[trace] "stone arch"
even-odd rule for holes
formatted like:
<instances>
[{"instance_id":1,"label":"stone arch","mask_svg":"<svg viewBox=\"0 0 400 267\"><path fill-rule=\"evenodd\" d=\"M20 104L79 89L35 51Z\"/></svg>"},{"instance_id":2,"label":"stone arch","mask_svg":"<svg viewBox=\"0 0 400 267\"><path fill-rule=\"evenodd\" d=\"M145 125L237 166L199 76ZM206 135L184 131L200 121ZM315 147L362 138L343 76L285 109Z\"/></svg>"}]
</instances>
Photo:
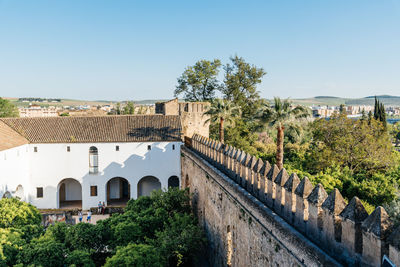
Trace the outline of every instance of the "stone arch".
<instances>
[{"instance_id":1,"label":"stone arch","mask_svg":"<svg viewBox=\"0 0 400 267\"><path fill-rule=\"evenodd\" d=\"M82 188L81 183L77 180L73 178L68 178L61 180L57 187L58 203L58 207L61 208L81 208L82 206Z\"/></svg>"},{"instance_id":2,"label":"stone arch","mask_svg":"<svg viewBox=\"0 0 400 267\"><path fill-rule=\"evenodd\" d=\"M21 200L25 199L24 198L24 189L22 185L20 185L22 184L18 185L14 194L15 197L20 199Z\"/></svg>"},{"instance_id":3,"label":"stone arch","mask_svg":"<svg viewBox=\"0 0 400 267\"><path fill-rule=\"evenodd\" d=\"M146 176L142 178L141 178L137 185L137 191L138 197L143 196L150 196L151 192L155 190L160 190L161 188L161 183L158 178L157 178L153 176Z\"/></svg>"},{"instance_id":4,"label":"stone arch","mask_svg":"<svg viewBox=\"0 0 400 267\"><path fill-rule=\"evenodd\" d=\"M173 188L179 188L180 182L179 183L179 179L178 177L174 175L174 176L169 177L168 182L168 188L172 187Z\"/></svg>"},{"instance_id":5,"label":"stone arch","mask_svg":"<svg viewBox=\"0 0 400 267\"><path fill-rule=\"evenodd\" d=\"M106 185L106 189L107 205L122 206L126 205L130 198L130 184L128 180L122 177L114 177L109 180Z\"/></svg>"}]
</instances>

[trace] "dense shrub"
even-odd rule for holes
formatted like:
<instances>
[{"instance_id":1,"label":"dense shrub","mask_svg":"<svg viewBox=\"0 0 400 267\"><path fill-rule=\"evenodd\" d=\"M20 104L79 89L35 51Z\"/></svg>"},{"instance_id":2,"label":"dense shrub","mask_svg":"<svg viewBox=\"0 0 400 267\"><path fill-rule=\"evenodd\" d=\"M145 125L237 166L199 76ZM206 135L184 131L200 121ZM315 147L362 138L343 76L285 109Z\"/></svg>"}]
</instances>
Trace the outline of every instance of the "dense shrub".
<instances>
[{"instance_id":1,"label":"dense shrub","mask_svg":"<svg viewBox=\"0 0 400 267\"><path fill-rule=\"evenodd\" d=\"M0 267L18 264L18 266L32 265L37 266L101 266L105 265L110 266L174 266L178 263L182 266L190 266L205 245L205 237L193 216L189 202L189 190L171 189L167 192L154 192L151 197L142 197L136 200L130 200L123 214L116 214L105 220L99 221L95 224L81 223L74 225L68 225L64 223L57 223L47 228L45 233L40 226L40 215L36 208L16 199L6 199L0 201L0 209L6 216L0 219L3 226L0 230Z\"/></svg>"}]
</instances>

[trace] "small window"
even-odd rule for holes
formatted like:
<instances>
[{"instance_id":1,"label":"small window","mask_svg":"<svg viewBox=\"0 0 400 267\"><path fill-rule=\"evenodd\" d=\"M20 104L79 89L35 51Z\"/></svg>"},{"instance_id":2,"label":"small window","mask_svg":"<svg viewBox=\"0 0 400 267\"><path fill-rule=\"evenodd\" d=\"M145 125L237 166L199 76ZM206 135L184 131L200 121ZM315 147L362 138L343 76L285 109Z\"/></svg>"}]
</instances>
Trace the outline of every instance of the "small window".
<instances>
[{"instance_id":1,"label":"small window","mask_svg":"<svg viewBox=\"0 0 400 267\"><path fill-rule=\"evenodd\" d=\"M150 150L151 150L151 145L148 145L147 149Z\"/></svg>"},{"instance_id":2,"label":"small window","mask_svg":"<svg viewBox=\"0 0 400 267\"><path fill-rule=\"evenodd\" d=\"M117 144L116 149L116 151L119 151L120 148Z\"/></svg>"},{"instance_id":3,"label":"small window","mask_svg":"<svg viewBox=\"0 0 400 267\"><path fill-rule=\"evenodd\" d=\"M37 198L43 198L43 187L37 187Z\"/></svg>"},{"instance_id":4,"label":"small window","mask_svg":"<svg viewBox=\"0 0 400 267\"><path fill-rule=\"evenodd\" d=\"M90 186L90 196L97 196L97 186Z\"/></svg>"},{"instance_id":5,"label":"small window","mask_svg":"<svg viewBox=\"0 0 400 267\"><path fill-rule=\"evenodd\" d=\"M172 148L174 151L175 149L175 145L173 143Z\"/></svg>"},{"instance_id":6,"label":"small window","mask_svg":"<svg viewBox=\"0 0 400 267\"><path fill-rule=\"evenodd\" d=\"M34 152L38 152L38 151L37 147L34 147Z\"/></svg>"},{"instance_id":7,"label":"small window","mask_svg":"<svg viewBox=\"0 0 400 267\"><path fill-rule=\"evenodd\" d=\"M67 152L70 152L70 146L67 146Z\"/></svg>"}]
</instances>

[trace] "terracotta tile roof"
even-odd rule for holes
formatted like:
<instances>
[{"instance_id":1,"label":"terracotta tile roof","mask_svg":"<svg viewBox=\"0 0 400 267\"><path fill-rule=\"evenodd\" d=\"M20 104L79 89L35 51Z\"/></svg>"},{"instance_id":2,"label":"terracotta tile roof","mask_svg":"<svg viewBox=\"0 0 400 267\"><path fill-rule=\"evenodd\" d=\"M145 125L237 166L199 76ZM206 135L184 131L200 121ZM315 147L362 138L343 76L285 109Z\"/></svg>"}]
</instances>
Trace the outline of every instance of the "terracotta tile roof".
<instances>
[{"instance_id":1,"label":"terracotta tile roof","mask_svg":"<svg viewBox=\"0 0 400 267\"><path fill-rule=\"evenodd\" d=\"M4 122L0 121L0 151L19 146L23 145L28 143L28 140L16 132L10 127L6 124Z\"/></svg>"},{"instance_id":2,"label":"terracotta tile roof","mask_svg":"<svg viewBox=\"0 0 400 267\"><path fill-rule=\"evenodd\" d=\"M157 141L181 141L180 137L181 133L181 125L179 116L157 115L125 115L123 116L107 116L85 117L57 117L35 118L4 118L0 120L24 137L31 143L70 143L115 142L134 142Z\"/></svg>"}]
</instances>

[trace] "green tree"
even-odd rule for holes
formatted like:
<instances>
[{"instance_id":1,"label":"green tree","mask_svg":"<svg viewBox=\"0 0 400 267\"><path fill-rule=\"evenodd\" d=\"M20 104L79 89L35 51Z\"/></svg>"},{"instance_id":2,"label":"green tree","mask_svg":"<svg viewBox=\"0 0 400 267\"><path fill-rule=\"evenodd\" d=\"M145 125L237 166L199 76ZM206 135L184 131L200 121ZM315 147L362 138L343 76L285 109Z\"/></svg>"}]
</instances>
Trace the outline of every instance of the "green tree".
<instances>
[{"instance_id":1,"label":"green tree","mask_svg":"<svg viewBox=\"0 0 400 267\"><path fill-rule=\"evenodd\" d=\"M313 141L311 150L312 157L309 159L310 169L317 171L323 170L331 165L336 164L343 168L348 167L352 173L367 172L372 173L380 170L383 171L392 167L394 163L392 153L392 146L388 134L384 132L382 124L373 119L369 123L359 120L355 121L346 117L345 115L338 114L331 117L329 121L322 119L316 120L313 124Z\"/></svg>"},{"instance_id":2,"label":"green tree","mask_svg":"<svg viewBox=\"0 0 400 267\"><path fill-rule=\"evenodd\" d=\"M53 239L44 235L39 238L33 239L31 243L23 248L18 256L18 261L27 265L33 264L36 266L51 267L64 265L64 257L65 249L63 244L57 242Z\"/></svg>"},{"instance_id":3,"label":"green tree","mask_svg":"<svg viewBox=\"0 0 400 267\"><path fill-rule=\"evenodd\" d=\"M216 91L220 89L220 84L217 78L221 64L220 60L214 59L213 61L203 60L196 62L194 66L190 66L186 68L182 75L178 79L178 84L176 87L174 94L177 97L182 94L183 94L186 101L211 101L214 97Z\"/></svg>"},{"instance_id":4,"label":"green tree","mask_svg":"<svg viewBox=\"0 0 400 267\"><path fill-rule=\"evenodd\" d=\"M67 228L67 232L65 238L65 243L67 247L71 250L83 250L89 252L96 251L100 250L104 248L101 242L101 233L97 231L96 226L92 224L84 223L80 223L72 227Z\"/></svg>"},{"instance_id":5,"label":"green tree","mask_svg":"<svg viewBox=\"0 0 400 267\"><path fill-rule=\"evenodd\" d=\"M28 225L35 225L39 226L41 222L41 216L37 208L32 205L14 198L6 199L8 198L4 198L0 200L0 228L7 228L11 227L16 228L20 228L24 227Z\"/></svg>"},{"instance_id":6,"label":"green tree","mask_svg":"<svg viewBox=\"0 0 400 267\"><path fill-rule=\"evenodd\" d=\"M91 258L89 253L87 251L79 250L73 250L72 252L68 253L67 258L66 256L65 262L68 266L85 267L95 267L95 264Z\"/></svg>"},{"instance_id":7,"label":"green tree","mask_svg":"<svg viewBox=\"0 0 400 267\"><path fill-rule=\"evenodd\" d=\"M121 110L121 106L119 102L116 104L115 111L116 115L121 115L122 114Z\"/></svg>"},{"instance_id":8,"label":"green tree","mask_svg":"<svg viewBox=\"0 0 400 267\"><path fill-rule=\"evenodd\" d=\"M400 191L398 191L394 200L389 203L385 204L384 207L388 213L391 219L395 224L396 226L400 225Z\"/></svg>"},{"instance_id":9,"label":"green tree","mask_svg":"<svg viewBox=\"0 0 400 267\"><path fill-rule=\"evenodd\" d=\"M364 108L363 107L360 120L365 121L369 120L368 119L367 115Z\"/></svg>"},{"instance_id":10,"label":"green tree","mask_svg":"<svg viewBox=\"0 0 400 267\"><path fill-rule=\"evenodd\" d=\"M211 102L211 104L208 109L204 114L210 116L206 121L206 123L210 122L214 123L219 122L219 138L221 143L224 143L224 123L233 124L235 117L240 116L240 107L236 106L231 102L227 100L216 99Z\"/></svg>"},{"instance_id":11,"label":"green tree","mask_svg":"<svg viewBox=\"0 0 400 267\"><path fill-rule=\"evenodd\" d=\"M274 104L272 107L265 104L260 110L258 116L262 124L268 125L271 127L275 127L277 131L277 142L276 163L279 169L283 168L284 138L284 134L285 128L293 127L298 123L299 119L307 118L311 115L308 109L302 106L292 107L291 102L287 99L282 101L280 98L276 97L274 99Z\"/></svg>"},{"instance_id":12,"label":"green tree","mask_svg":"<svg viewBox=\"0 0 400 267\"><path fill-rule=\"evenodd\" d=\"M236 118L234 125L230 126L228 125L225 129L225 133L224 142L239 149L246 151L252 154L256 154L257 150L254 145L258 138L258 135L256 131L256 127L253 122L246 121L241 118ZM219 137L219 125L211 124L210 131L211 136L216 139Z\"/></svg>"},{"instance_id":13,"label":"green tree","mask_svg":"<svg viewBox=\"0 0 400 267\"><path fill-rule=\"evenodd\" d=\"M25 242L22 237L21 232L16 229L0 228L0 267L7 266L11 266L16 263L18 254L25 244Z\"/></svg>"},{"instance_id":14,"label":"green tree","mask_svg":"<svg viewBox=\"0 0 400 267\"><path fill-rule=\"evenodd\" d=\"M236 105L240 107L245 118L250 118L254 116L261 105L262 101L257 90L257 85L261 83L261 79L267 73L261 68L259 68L246 62L242 57L235 56L230 58L232 64L226 64L224 68L225 72L224 87L221 89L225 99L232 101Z\"/></svg>"},{"instance_id":15,"label":"green tree","mask_svg":"<svg viewBox=\"0 0 400 267\"><path fill-rule=\"evenodd\" d=\"M175 213L173 217L169 218L164 230L156 233L157 238L153 240L152 244L158 248L162 256L168 260L169 266L181 266L179 265L193 266L193 262L191 262L199 253L206 244L206 240L202 232L193 217L187 214Z\"/></svg>"},{"instance_id":16,"label":"green tree","mask_svg":"<svg viewBox=\"0 0 400 267\"><path fill-rule=\"evenodd\" d=\"M115 255L110 258L108 258L106 262L105 267L121 267L130 266L134 267L151 266L158 267L165 266L165 261L161 258L158 250L154 246L143 244L130 244L125 247L120 247L117 251Z\"/></svg>"},{"instance_id":17,"label":"green tree","mask_svg":"<svg viewBox=\"0 0 400 267\"><path fill-rule=\"evenodd\" d=\"M376 96L375 97L374 115L374 119L378 121L382 122L383 125L385 130L386 130L387 126L386 114L384 105L378 100Z\"/></svg>"},{"instance_id":18,"label":"green tree","mask_svg":"<svg viewBox=\"0 0 400 267\"><path fill-rule=\"evenodd\" d=\"M133 102L132 101L128 101L124 107L123 110L123 114L128 115L133 115L135 111L135 107Z\"/></svg>"},{"instance_id":19,"label":"green tree","mask_svg":"<svg viewBox=\"0 0 400 267\"><path fill-rule=\"evenodd\" d=\"M339 109L339 113L344 114L346 114L345 105L344 104L340 104Z\"/></svg>"},{"instance_id":20,"label":"green tree","mask_svg":"<svg viewBox=\"0 0 400 267\"><path fill-rule=\"evenodd\" d=\"M19 117L19 112L17 107L12 104L9 100L5 99L4 99L0 97L0 117Z\"/></svg>"}]
</instances>

